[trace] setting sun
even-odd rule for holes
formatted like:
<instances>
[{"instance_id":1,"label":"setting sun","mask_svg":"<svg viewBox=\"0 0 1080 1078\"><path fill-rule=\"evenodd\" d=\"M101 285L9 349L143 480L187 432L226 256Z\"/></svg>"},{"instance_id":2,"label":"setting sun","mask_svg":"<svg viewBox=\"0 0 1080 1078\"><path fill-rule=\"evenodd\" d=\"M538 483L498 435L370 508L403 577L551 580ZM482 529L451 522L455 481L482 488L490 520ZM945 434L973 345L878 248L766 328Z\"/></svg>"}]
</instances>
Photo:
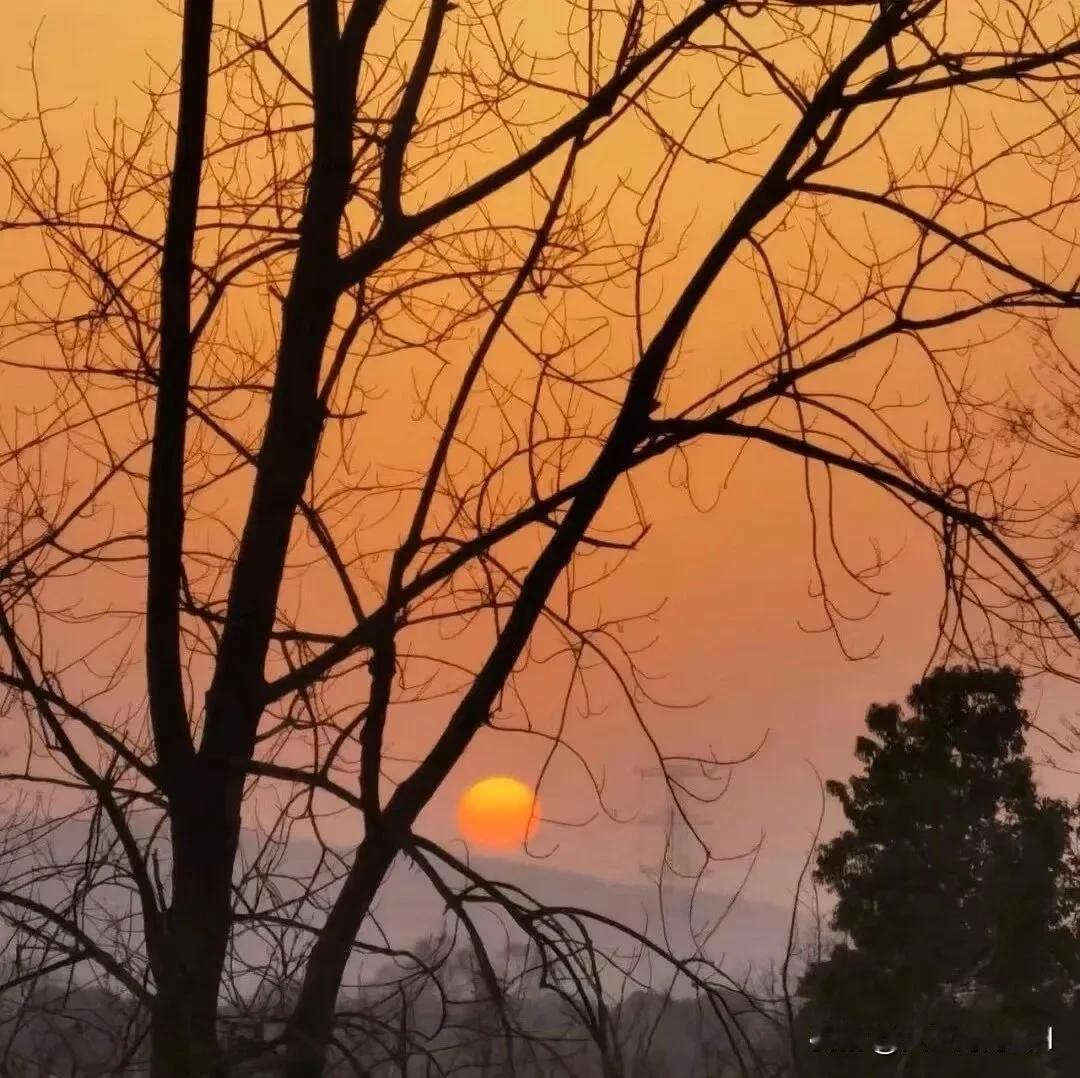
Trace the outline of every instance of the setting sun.
<instances>
[{"instance_id":1,"label":"setting sun","mask_svg":"<svg viewBox=\"0 0 1080 1078\"><path fill-rule=\"evenodd\" d=\"M508 848L519 845L534 834L538 824L540 809L534 790L521 781L507 777L495 776L477 782L462 795L458 807L458 826L463 837L472 843L492 848Z\"/></svg>"}]
</instances>

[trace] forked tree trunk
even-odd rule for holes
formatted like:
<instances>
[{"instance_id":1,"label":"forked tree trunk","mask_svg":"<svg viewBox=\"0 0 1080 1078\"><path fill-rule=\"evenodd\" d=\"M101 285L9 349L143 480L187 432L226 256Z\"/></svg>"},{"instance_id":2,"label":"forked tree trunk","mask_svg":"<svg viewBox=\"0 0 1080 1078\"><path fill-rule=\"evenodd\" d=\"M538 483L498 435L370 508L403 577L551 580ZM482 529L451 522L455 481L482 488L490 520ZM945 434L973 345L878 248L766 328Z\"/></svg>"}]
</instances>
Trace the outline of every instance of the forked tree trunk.
<instances>
[{"instance_id":1,"label":"forked tree trunk","mask_svg":"<svg viewBox=\"0 0 1080 1078\"><path fill-rule=\"evenodd\" d=\"M232 575L227 615L206 700L201 744L190 756L159 733L156 739L163 771L168 773L172 843L172 904L165 921L157 995L152 1018L151 1078L206 1078L220 1072L217 1047L217 1006L232 920L232 872L238 845L246 764L254 755L258 725L263 710L264 668L295 513L314 462L325 414L317 396L321 362L341 288L337 273L339 225L347 198L351 167L352 106L358 61L344 62L331 6L321 5L311 12L309 29L315 85L314 149L293 274L283 308L282 331L268 416L249 508ZM168 633L148 651L151 661L166 654L175 674L176 633ZM183 708L163 693L164 702L183 715ZM188 0L187 26L198 0ZM177 604L177 589L170 583L172 604Z\"/></svg>"}]
</instances>

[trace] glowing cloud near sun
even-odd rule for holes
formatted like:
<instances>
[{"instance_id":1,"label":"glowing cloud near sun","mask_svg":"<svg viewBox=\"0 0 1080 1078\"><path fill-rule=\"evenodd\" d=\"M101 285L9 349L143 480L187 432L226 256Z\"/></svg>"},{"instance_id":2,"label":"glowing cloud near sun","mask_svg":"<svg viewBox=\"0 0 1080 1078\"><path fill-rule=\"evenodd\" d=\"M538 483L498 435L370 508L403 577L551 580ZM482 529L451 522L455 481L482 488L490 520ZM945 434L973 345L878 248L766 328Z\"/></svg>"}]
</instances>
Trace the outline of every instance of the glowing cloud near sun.
<instances>
[{"instance_id":1,"label":"glowing cloud near sun","mask_svg":"<svg viewBox=\"0 0 1080 1078\"><path fill-rule=\"evenodd\" d=\"M535 833L539 821L540 807L533 789L524 783L510 777L494 776L475 783L462 796L459 802L457 816L460 833L470 843L494 849L505 849L520 845Z\"/></svg>"}]
</instances>

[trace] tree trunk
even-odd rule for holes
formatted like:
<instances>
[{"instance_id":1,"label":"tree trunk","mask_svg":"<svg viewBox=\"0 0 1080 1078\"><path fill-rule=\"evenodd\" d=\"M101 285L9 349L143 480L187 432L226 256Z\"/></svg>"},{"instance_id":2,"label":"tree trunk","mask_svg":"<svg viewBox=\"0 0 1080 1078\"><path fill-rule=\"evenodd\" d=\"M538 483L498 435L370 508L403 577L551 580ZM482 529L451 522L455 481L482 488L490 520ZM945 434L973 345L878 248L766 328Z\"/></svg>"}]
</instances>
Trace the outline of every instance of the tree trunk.
<instances>
[{"instance_id":1,"label":"tree trunk","mask_svg":"<svg viewBox=\"0 0 1080 1078\"><path fill-rule=\"evenodd\" d=\"M398 851L396 844L365 839L357 851L353 866L308 959L299 1001L289 1021L286 1037L288 1045L286 1071L287 1078L319 1078L323 1075L335 1018L335 1005L353 942Z\"/></svg>"},{"instance_id":2,"label":"tree trunk","mask_svg":"<svg viewBox=\"0 0 1080 1078\"><path fill-rule=\"evenodd\" d=\"M151 1078L205 1078L218 1073L217 1018L218 972L220 967L211 935L199 929L199 920L188 917L171 927L164 947L165 969L155 997L151 1019Z\"/></svg>"},{"instance_id":3,"label":"tree trunk","mask_svg":"<svg viewBox=\"0 0 1080 1078\"><path fill-rule=\"evenodd\" d=\"M180 803L173 806L172 829L173 869L173 895L165 926L162 969L151 1017L151 1078L206 1078L221 1073L217 1035L219 991L230 931L232 870L239 838L239 790L243 786L223 769L200 767L188 781Z\"/></svg>"}]
</instances>

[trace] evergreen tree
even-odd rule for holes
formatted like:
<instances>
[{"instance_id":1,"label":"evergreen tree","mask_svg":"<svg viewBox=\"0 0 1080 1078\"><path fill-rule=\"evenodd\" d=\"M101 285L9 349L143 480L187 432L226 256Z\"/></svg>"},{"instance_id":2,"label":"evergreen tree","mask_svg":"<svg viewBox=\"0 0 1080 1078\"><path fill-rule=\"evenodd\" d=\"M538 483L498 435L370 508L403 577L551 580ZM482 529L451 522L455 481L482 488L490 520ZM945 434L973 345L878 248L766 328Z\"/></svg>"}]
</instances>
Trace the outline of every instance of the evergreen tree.
<instances>
[{"instance_id":1,"label":"evergreen tree","mask_svg":"<svg viewBox=\"0 0 1080 1078\"><path fill-rule=\"evenodd\" d=\"M1077 808L1038 793L1025 747L1027 716L1020 705L1021 681L1015 670L957 668L939 669L912 688L907 716L896 704L871 707L855 753L866 769L846 784L830 781L826 789L841 802L850 827L820 850L815 877L837 896L831 924L843 939L824 960L808 968L799 993L809 1000L800 1018L800 1042L809 1050L810 1072L826 1075L1010 1076L1080 1073L1070 1039L1072 1001L1080 963L1076 932L1075 851ZM1047 1047L1047 1029L1054 1027L1053 1050Z\"/></svg>"}]
</instances>

